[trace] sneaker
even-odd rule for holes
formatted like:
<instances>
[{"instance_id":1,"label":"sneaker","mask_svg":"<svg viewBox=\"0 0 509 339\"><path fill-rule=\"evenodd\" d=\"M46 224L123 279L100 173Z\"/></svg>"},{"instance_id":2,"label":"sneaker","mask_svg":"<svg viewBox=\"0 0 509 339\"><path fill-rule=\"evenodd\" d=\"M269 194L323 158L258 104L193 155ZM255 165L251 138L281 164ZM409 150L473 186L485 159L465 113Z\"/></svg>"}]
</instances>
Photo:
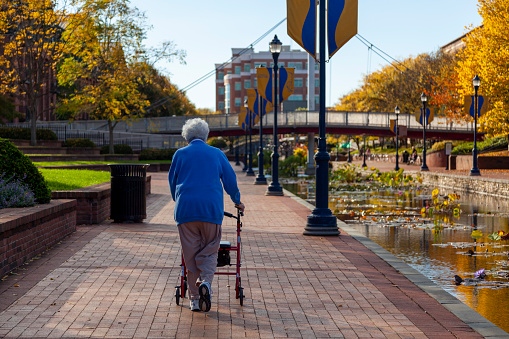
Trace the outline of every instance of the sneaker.
<instances>
[{"instance_id":1,"label":"sneaker","mask_svg":"<svg viewBox=\"0 0 509 339\"><path fill-rule=\"evenodd\" d=\"M191 311L195 312L200 311L199 300L190 300L190 307Z\"/></svg>"},{"instance_id":2,"label":"sneaker","mask_svg":"<svg viewBox=\"0 0 509 339\"><path fill-rule=\"evenodd\" d=\"M206 282L202 282L199 287L199 292L200 296L199 303L199 307L202 311L207 312L210 310L211 306L211 296L212 292L210 283Z\"/></svg>"}]
</instances>

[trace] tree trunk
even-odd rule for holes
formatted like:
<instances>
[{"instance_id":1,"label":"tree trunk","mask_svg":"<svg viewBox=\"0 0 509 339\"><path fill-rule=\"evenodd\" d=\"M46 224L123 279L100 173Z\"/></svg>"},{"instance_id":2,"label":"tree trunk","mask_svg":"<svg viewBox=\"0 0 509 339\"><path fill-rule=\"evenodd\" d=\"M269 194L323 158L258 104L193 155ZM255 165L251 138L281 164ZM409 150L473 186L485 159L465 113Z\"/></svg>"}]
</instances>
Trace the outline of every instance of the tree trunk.
<instances>
[{"instance_id":1,"label":"tree trunk","mask_svg":"<svg viewBox=\"0 0 509 339\"><path fill-rule=\"evenodd\" d=\"M36 97L37 98L33 98L33 106L31 103L32 100L28 100L28 104L30 117L30 122L31 136L30 145L33 146L37 146L37 137L36 133L37 129L37 120L38 116L37 114L38 102L38 98Z\"/></svg>"}]
</instances>

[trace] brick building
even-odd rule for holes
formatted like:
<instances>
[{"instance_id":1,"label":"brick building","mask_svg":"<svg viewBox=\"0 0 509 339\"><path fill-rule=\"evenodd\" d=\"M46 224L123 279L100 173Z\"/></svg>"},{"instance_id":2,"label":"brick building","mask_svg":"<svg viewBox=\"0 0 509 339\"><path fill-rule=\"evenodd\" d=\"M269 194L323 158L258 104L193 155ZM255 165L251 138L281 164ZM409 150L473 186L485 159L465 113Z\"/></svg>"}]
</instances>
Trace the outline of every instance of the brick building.
<instances>
[{"instance_id":1,"label":"brick building","mask_svg":"<svg viewBox=\"0 0 509 339\"><path fill-rule=\"evenodd\" d=\"M240 109L244 105L244 101L247 97L247 89L252 88L256 88L257 84L256 79L256 67L273 67L273 61L272 54L268 51L255 52L252 48L248 49L232 48L232 62L224 64L216 64L216 111L220 111L224 113L240 113ZM308 85L314 93L315 108L318 109L319 94L319 68L316 62L314 66L312 76L312 83L308 84L308 72L307 68L308 60L308 53L300 50L290 50L290 46L282 46L282 50L279 56L278 62L279 66L290 67L295 67L295 74L294 93L282 104L282 110L294 110L301 107L307 108Z\"/></svg>"}]
</instances>

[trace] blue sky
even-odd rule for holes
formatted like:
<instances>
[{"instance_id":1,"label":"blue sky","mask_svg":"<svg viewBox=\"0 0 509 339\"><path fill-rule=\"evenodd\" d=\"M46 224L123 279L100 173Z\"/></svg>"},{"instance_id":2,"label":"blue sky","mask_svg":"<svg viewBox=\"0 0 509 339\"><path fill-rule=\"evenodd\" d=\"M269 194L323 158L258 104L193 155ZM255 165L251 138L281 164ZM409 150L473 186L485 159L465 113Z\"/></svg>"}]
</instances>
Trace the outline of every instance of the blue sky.
<instances>
[{"instance_id":1,"label":"blue sky","mask_svg":"<svg viewBox=\"0 0 509 339\"><path fill-rule=\"evenodd\" d=\"M158 68L165 70L170 75L171 81L179 87L183 88L214 69L214 64L227 61L231 56L231 47L242 48L247 47L280 21L286 17L286 0L261 0L255 1L233 0L130 0L133 5L144 11L152 28L148 33L146 46L155 46L166 40L171 40L180 48L187 52L186 65L181 65L177 62L157 64ZM382 50L398 60L426 52L432 52L465 33L468 26L481 24L482 20L477 10L478 0L359 0L358 33ZM326 102L328 106L337 103L339 97L358 87L363 76L370 68L373 72L387 63L373 52L370 65L368 65L368 49L357 38L353 38L335 54L327 65L327 75ZM215 108L214 76L186 92L188 97L199 108ZM276 33L284 45L289 45L294 49L302 49L286 34L286 21L254 47L255 51L267 51L269 43Z\"/></svg>"}]
</instances>

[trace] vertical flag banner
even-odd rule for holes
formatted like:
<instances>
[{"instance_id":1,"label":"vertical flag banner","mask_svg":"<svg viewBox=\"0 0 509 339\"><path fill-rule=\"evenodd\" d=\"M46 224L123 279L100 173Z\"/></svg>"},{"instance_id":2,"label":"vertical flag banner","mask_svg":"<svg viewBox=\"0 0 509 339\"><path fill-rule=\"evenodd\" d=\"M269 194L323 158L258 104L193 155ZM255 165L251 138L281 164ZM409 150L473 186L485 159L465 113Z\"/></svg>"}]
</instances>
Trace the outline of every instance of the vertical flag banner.
<instances>
[{"instance_id":1,"label":"vertical flag banner","mask_svg":"<svg viewBox=\"0 0 509 339\"><path fill-rule=\"evenodd\" d=\"M486 114L489 109L489 100L485 99L482 95L478 95L478 119L482 115ZM466 112L468 112L471 117L475 119L474 96L465 96L464 104L464 108Z\"/></svg>"},{"instance_id":2,"label":"vertical flag banner","mask_svg":"<svg viewBox=\"0 0 509 339\"><path fill-rule=\"evenodd\" d=\"M289 68L281 67L279 74L279 103L285 101L294 91L294 72L295 68Z\"/></svg>"},{"instance_id":3,"label":"vertical flag banner","mask_svg":"<svg viewBox=\"0 0 509 339\"><path fill-rule=\"evenodd\" d=\"M390 131L394 133L394 134L398 134L396 132L396 120L394 119L390 119Z\"/></svg>"},{"instance_id":4,"label":"vertical flag banner","mask_svg":"<svg viewBox=\"0 0 509 339\"><path fill-rule=\"evenodd\" d=\"M329 59L347 42L354 36L357 34L358 8L358 0L328 0L327 11L327 21L328 41Z\"/></svg>"},{"instance_id":5,"label":"vertical flag banner","mask_svg":"<svg viewBox=\"0 0 509 339\"><path fill-rule=\"evenodd\" d=\"M426 119L427 125L431 123L434 119L434 109L430 109L428 106L426 109ZM423 125L423 115L422 113L423 109L421 108L415 112L415 116L416 120L419 124Z\"/></svg>"},{"instance_id":6,"label":"vertical flag banner","mask_svg":"<svg viewBox=\"0 0 509 339\"><path fill-rule=\"evenodd\" d=\"M316 59L317 55L316 41L317 13L317 0L287 0L287 32L290 37Z\"/></svg>"},{"instance_id":7,"label":"vertical flag banner","mask_svg":"<svg viewBox=\"0 0 509 339\"><path fill-rule=\"evenodd\" d=\"M265 67L256 68L257 72L257 85L258 93L264 98L268 101L272 103L273 90L272 79L272 69Z\"/></svg>"},{"instance_id":8,"label":"vertical flag banner","mask_svg":"<svg viewBox=\"0 0 509 339\"><path fill-rule=\"evenodd\" d=\"M248 127L247 120L247 108L245 107L241 107L241 111L238 118L238 123L239 127L246 131Z\"/></svg>"},{"instance_id":9,"label":"vertical flag banner","mask_svg":"<svg viewBox=\"0 0 509 339\"><path fill-rule=\"evenodd\" d=\"M259 97L256 89L247 89L247 91L248 109L252 112L253 116L253 125L257 124L259 120L259 104L258 97Z\"/></svg>"},{"instance_id":10,"label":"vertical flag banner","mask_svg":"<svg viewBox=\"0 0 509 339\"><path fill-rule=\"evenodd\" d=\"M273 107L272 103L268 102L266 99L262 99L262 116L263 116L269 112L271 112L273 111Z\"/></svg>"}]
</instances>

